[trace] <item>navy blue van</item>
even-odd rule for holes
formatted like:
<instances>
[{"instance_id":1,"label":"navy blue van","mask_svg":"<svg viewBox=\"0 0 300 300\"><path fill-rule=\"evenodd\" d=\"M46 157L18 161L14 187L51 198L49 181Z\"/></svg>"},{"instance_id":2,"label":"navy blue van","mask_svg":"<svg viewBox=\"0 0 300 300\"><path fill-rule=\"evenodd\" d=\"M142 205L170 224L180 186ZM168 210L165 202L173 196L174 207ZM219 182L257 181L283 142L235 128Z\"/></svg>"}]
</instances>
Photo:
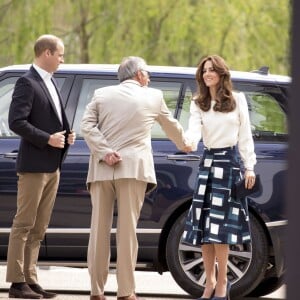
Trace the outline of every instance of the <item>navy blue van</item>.
<instances>
[{"instance_id":1,"label":"navy blue van","mask_svg":"<svg viewBox=\"0 0 300 300\"><path fill-rule=\"evenodd\" d=\"M287 170L287 105L290 77L272 75L265 69L252 72L231 72L235 90L244 92L248 103L258 163L254 171L261 176L264 192L249 197L252 243L247 245L236 245L231 247L228 268L228 277L232 283L232 295L241 295L261 296L272 292L282 285L285 268L283 246L287 221L285 210L285 181ZM155 270L160 273L170 271L176 282L188 293L197 298L202 294L205 279L201 248L184 245L181 241L185 217L191 202L194 184L203 147L200 142L198 150L190 154L180 153L172 142L168 140L158 124L152 128L152 143L158 186L152 193L146 196L137 229L139 242L138 269ZM74 65L62 64L55 75L64 99L64 103L68 118L78 137L75 145L71 147L63 165L59 189L51 221L41 248L39 262L42 264L86 267L86 260L91 210L91 204L85 184L88 166L89 150L80 133L79 125L86 106L97 88L118 83L117 76L118 65ZM8 110L16 80L28 69L30 65L17 65L0 69L0 262L5 265L9 233L16 208L17 179L15 169L15 164L18 151L19 137L8 128ZM190 101L196 90L195 68L151 66L151 86L163 90L167 105L186 130L188 124ZM115 229L112 229L112 257L111 268L115 266Z\"/></svg>"}]
</instances>

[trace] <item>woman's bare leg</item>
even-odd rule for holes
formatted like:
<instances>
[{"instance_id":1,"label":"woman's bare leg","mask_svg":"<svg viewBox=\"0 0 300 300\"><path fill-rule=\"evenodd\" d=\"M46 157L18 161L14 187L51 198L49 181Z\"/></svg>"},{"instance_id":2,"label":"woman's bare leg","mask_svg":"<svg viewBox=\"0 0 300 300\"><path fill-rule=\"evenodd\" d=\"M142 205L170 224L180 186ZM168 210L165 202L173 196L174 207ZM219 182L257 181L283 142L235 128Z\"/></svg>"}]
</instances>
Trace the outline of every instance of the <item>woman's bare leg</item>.
<instances>
[{"instance_id":1,"label":"woman's bare leg","mask_svg":"<svg viewBox=\"0 0 300 300\"><path fill-rule=\"evenodd\" d=\"M202 250L202 254L205 272L206 274L206 282L204 291L202 297L205 298L209 298L212 296L216 283L216 275L215 266L216 258L214 244L204 244L206 245L201 245Z\"/></svg>"},{"instance_id":2,"label":"woman's bare leg","mask_svg":"<svg viewBox=\"0 0 300 300\"><path fill-rule=\"evenodd\" d=\"M225 244L214 244L215 253L218 265L218 270L217 281L215 289L215 296L218 297L225 297L226 295L227 289L227 269L229 250L229 245Z\"/></svg>"}]
</instances>

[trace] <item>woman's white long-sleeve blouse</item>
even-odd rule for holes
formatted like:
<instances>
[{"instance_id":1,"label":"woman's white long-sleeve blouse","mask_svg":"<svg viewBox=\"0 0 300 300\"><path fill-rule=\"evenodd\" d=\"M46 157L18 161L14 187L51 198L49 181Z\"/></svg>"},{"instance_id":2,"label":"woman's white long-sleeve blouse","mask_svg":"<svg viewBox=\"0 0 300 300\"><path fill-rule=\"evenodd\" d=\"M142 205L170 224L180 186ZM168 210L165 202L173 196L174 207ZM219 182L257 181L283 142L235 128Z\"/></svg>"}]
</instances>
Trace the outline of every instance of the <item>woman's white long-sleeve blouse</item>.
<instances>
[{"instance_id":1,"label":"woman's white long-sleeve blouse","mask_svg":"<svg viewBox=\"0 0 300 300\"><path fill-rule=\"evenodd\" d=\"M238 93L234 92L233 95L237 105L235 109L231 112L226 113L222 112L214 111L213 107L216 101L212 101L210 110L206 112L202 111L192 100L190 107L190 114L188 130L186 132L186 137L193 145L193 150L195 151L200 140L203 139L204 146L208 148L223 148L238 145L239 152L245 168L252 171L256 162L256 155L254 151L254 144L252 136L247 102L243 93Z\"/></svg>"}]
</instances>

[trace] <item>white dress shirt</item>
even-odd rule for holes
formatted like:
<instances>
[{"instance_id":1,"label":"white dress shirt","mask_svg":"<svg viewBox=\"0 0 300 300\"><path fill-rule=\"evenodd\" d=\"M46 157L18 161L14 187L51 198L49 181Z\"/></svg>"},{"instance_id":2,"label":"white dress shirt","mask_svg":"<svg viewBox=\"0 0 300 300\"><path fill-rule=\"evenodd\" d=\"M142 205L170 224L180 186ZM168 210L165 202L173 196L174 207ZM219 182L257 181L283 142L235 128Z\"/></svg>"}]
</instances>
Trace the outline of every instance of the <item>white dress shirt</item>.
<instances>
[{"instance_id":1,"label":"white dress shirt","mask_svg":"<svg viewBox=\"0 0 300 300\"><path fill-rule=\"evenodd\" d=\"M206 112L202 111L194 101L191 102L190 111L190 116L188 129L186 132L186 138L192 142L194 152L195 151L200 140L203 139L204 146L208 148L223 148L237 145L246 170L247 169L252 171L256 162L256 155L254 151L254 144L252 135L247 102L243 93L235 93L234 91L233 95L236 101L236 107L234 111L226 113L215 111L212 109L216 101L212 101L210 110Z\"/></svg>"},{"instance_id":2,"label":"white dress shirt","mask_svg":"<svg viewBox=\"0 0 300 300\"><path fill-rule=\"evenodd\" d=\"M53 74L49 73L35 64L33 64L33 66L39 74L43 80L48 90L55 105L55 107L61 123L62 123L62 111L60 102L58 94L54 85L54 84L51 79Z\"/></svg>"}]
</instances>

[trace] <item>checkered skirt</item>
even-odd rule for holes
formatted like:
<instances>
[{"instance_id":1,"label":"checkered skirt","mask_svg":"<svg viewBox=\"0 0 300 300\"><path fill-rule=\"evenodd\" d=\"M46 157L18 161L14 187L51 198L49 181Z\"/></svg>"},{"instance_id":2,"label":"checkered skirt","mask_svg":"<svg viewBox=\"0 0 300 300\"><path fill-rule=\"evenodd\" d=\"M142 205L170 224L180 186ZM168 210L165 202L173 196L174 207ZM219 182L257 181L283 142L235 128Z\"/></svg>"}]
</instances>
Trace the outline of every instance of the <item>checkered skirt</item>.
<instances>
[{"instance_id":1,"label":"checkered skirt","mask_svg":"<svg viewBox=\"0 0 300 300\"><path fill-rule=\"evenodd\" d=\"M237 156L235 146L230 148L214 149L205 149L199 167L199 172L196 181L192 204L188 213L183 236L183 242L194 245L209 244L219 243L220 244L241 244L250 242L250 235L248 207L246 198L240 199L233 198L231 195L232 185L241 179L240 170L240 165Z\"/></svg>"}]
</instances>

